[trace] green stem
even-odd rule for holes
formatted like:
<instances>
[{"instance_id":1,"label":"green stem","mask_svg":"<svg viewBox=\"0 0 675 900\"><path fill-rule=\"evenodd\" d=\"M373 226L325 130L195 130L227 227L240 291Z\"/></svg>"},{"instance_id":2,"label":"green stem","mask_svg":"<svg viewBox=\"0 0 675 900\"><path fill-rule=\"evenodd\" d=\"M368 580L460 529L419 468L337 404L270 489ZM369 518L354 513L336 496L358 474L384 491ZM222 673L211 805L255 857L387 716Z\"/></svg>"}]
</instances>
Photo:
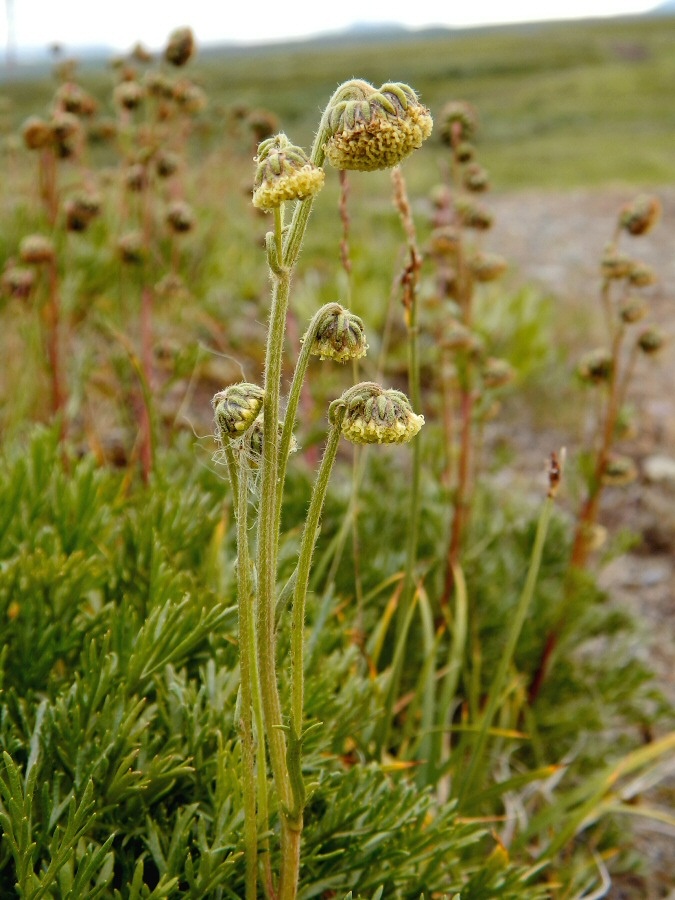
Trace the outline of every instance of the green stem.
<instances>
[{"instance_id":1,"label":"green stem","mask_svg":"<svg viewBox=\"0 0 675 900\"><path fill-rule=\"evenodd\" d=\"M494 677L490 686L487 703L476 742L472 749L470 765L457 793L458 810L464 811L469 801L467 801L483 761L489 730L502 697L509 667L512 661L516 646L531 603L540 567L547 531L552 516L554 501L550 495L546 500L540 515L526 581L514 613L501 657Z\"/></svg>"},{"instance_id":2,"label":"green stem","mask_svg":"<svg viewBox=\"0 0 675 900\"><path fill-rule=\"evenodd\" d=\"M238 558L237 569L238 597L241 712L239 724L242 744L244 819L244 840L246 872L245 881L245 900L257 900L257 835L255 753L252 724L252 708L255 650L254 626L250 577L250 564L248 548L248 486L247 471L242 468L238 478L237 510L236 514Z\"/></svg>"},{"instance_id":3,"label":"green stem","mask_svg":"<svg viewBox=\"0 0 675 900\"><path fill-rule=\"evenodd\" d=\"M312 557L318 535L320 518L332 469L336 456L341 433L339 420L332 425L314 485L300 546L292 610L291 653L291 727L299 738L302 734L304 687L304 666L303 662L305 609Z\"/></svg>"},{"instance_id":4,"label":"green stem","mask_svg":"<svg viewBox=\"0 0 675 900\"><path fill-rule=\"evenodd\" d=\"M340 309L340 305L336 303L329 303L320 308L313 317L307 329L296 365L288 397L279 450L279 467L277 485L277 533L279 530L282 501L286 472L296 415L318 325L324 316Z\"/></svg>"}]
</instances>

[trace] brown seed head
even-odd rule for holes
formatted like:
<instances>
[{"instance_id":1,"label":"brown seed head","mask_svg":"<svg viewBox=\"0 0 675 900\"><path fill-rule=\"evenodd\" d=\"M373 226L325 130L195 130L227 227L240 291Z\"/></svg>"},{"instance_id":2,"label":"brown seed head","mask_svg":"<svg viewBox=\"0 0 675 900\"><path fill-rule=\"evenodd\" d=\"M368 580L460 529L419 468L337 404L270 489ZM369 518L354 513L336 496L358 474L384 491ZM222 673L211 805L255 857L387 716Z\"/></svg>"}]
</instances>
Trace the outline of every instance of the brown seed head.
<instances>
[{"instance_id":1,"label":"brown seed head","mask_svg":"<svg viewBox=\"0 0 675 900\"><path fill-rule=\"evenodd\" d=\"M465 188L474 193L482 193L489 189L489 176L487 170L477 163L473 163L468 165L463 174L462 179Z\"/></svg>"},{"instance_id":2,"label":"brown seed head","mask_svg":"<svg viewBox=\"0 0 675 900\"><path fill-rule=\"evenodd\" d=\"M53 140L53 133L49 124L42 119L36 116L30 116L24 123L22 127L22 134L25 145L28 149L33 150L41 149L49 145Z\"/></svg>"},{"instance_id":3,"label":"brown seed head","mask_svg":"<svg viewBox=\"0 0 675 900\"><path fill-rule=\"evenodd\" d=\"M195 217L191 207L185 201L177 200L171 203L168 208L166 214L166 222L170 229L176 234L184 234L189 232L194 228L195 222Z\"/></svg>"},{"instance_id":4,"label":"brown seed head","mask_svg":"<svg viewBox=\"0 0 675 900\"><path fill-rule=\"evenodd\" d=\"M143 101L145 94L144 88L136 81L128 80L130 81L123 81L116 86L113 96L115 104L122 109L130 111L138 109Z\"/></svg>"},{"instance_id":5,"label":"brown seed head","mask_svg":"<svg viewBox=\"0 0 675 900\"><path fill-rule=\"evenodd\" d=\"M592 384L598 384L606 382L610 379L613 371L613 361L611 353L607 350L603 348L598 348L584 355L577 365L577 375L582 381Z\"/></svg>"},{"instance_id":6,"label":"brown seed head","mask_svg":"<svg viewBox=\"0 0 675 900\"><path fill-rule=\"evenodd\" d=\"M120 257L123 262L135 265L141 264L147 256L142 233L138 231L132 231L123 235L118 239L117 246Z\"/></svg>"},{"instance_id":7,"label":"brown seed head","mask_svg":"<svg viewBox=\"0 0 675 900\"><path fill-rule=\"evenodd\" d=\"M191 58L195 52L196 47L193 31L188 27L182 27L172 32L169 38L167 46L164 53L165 59L172 65L178 67L184 66Z\"/></svg>"},{"instance_id":8,"label":"brown seed head","mask_svg":"<svg viewBox=\"0 0 675 900\"><path fill-rule=\"evenodd\" d=\"M459 141L469 141L474 136L478 126L478 118L475 108L470 104L464 101L449 101L442 109L439 115L440 127L440 134L442 141L450 146Z\"/></svg>"},{"instance_id":9,"label":"brown seed head","mask_svg":"<svg viewBox=\"0 0 675 900\"><path fill-rule=\"evenodd\" d=\"M19 249L19 254L20 258L23 263L37 265L52 264L56 258L56 253L53 241L49 238L42 235L35 234L24 237L21 241Z\"/></svg>"},{"instance_id":10,"label":"brown seed head","mask_svg":"<svg viewBox=\"0 0 675 900\"><path fill-rule=\"evenodd\" d=\"M620 216L620 226L631 235L638 236L645 234L652 229L660 217L661 209L661 204L657 197L641 195L622 209Z\"/></svg>"},{"instance_id":11,"label":"brown seed head","mask_svg":"<svg viewBox=\"0 0 675 900\"><path fill-rule=\"evenodd\" d=\"M469 267L475 279L480 282L489 282L501 277L508 268L508 264L505 258L497 254L485 253L477 253L469 259Z\"/></svg>"},{"instance_id":12,"label":"brown seed head","mask_svg":"<svg viewBox=\"0 0 675 900\"><path fill-rule=\"evenodd\" d=\"M1 281L3 292L12 297L20 299L26 299L30 296L35 284L35 275L34 270L14 265L13 263L8 265L2 275Z\"/></svg>"},{"instance_id":13,"label":"brown seed head","mask_svg":"<svg viewBox=\"0 0 675 900\"><path fill-rule=\"evenodd\" d=\"M643 353L650 356L655 355L664 347L668 340L666 335L659 327L650 327L641 332L637 341L637 345Z\"/></svg>"}]
</instances>

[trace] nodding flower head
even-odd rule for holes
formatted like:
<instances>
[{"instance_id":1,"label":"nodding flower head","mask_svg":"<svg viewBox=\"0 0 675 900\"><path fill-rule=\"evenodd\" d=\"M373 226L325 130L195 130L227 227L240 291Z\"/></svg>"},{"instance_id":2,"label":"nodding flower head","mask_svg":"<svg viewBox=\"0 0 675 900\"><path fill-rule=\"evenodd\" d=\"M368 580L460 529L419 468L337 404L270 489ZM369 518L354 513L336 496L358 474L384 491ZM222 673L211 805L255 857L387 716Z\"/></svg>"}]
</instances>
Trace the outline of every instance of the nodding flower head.
<instances>
[{"instance_id":1,"label":"nodding flower head","mask_svg":"<svg viewBox=\"0 0 675 900\"><path fill-rule=\"evenodd\" d=\"M67 200L64 205L64 211L67 230L75 232L81 232L86 230L93 219L100 213L101 207L101 201L99 196L93 193L86 193L82 192L75 195Z\"/></svg>"},{"instance_id":2,"label":"nodding flower head","mask_svg":"<svg viewBox=\"0 0 675 900\"><path fill-rule=\"evenodd\" d=\"M195 41L193 31L188 27L182 27L173 31L169 38L167 46L164 53L165 59L172 65L180 67L186 64L194 54L195 50Z\"/></svg>"},{"instance_id":3,"label":"nodding flower head","mask_svg":"<svg viewBox=\"0 0 675 900\"><path fill-rule=\"evenodd\" d=\"M341 432L346 439L355 444L397 444L409 442L419 431L424 423L423 416L415 414L406 395L394 389L385 389L376 383L364 382L351 387L338 399L332 403L329 409L329 420L334 424L341 418Z\"/></svg>"},{"instance_id":4,"label":"nodding flower head","mask_svg":"<svg viewBox=\"0 0 675 900\"><path fill-rule=\"evenodd\" d=\"M258 147L257 166L254 184L253 205L259 209L270 210L280 206L285 201L306 199L317 194L323 185L325 178L323 169L313 165L303 149L291 143L285 134L281 133L262 142Z\"/></svg>"},{"instance_id":5,"label":"nodding flower head","mask_svg":"<svg viewBox=\"0 0 675 900\"><path fill-rule=\"evenodd\" d=\"M418 148L431 134L433 123L429 110L420 103L414 90L404 83L385 83L378 89L363 80L353 80L342 85L335 94L326 112L330 136L325 145L325 154L332 166L340 170L372 171L394 167Z\"/></svg>"},{"instance_id":6,"label":"nodding flower head","mask_svg":"<svg viewBox=\"0 0 675 900\"><path fill-rule=\"evenodd\" d=\"M263 416L259 415L241 438L237 446L241 454L246 461L250 469L254 470L258 469L263 452L263 439L264 431ZM293 453L297 451L298 445L295 437L292 435L289 447L289 453ZM280 441L283 432L284 422L280 419L278 422L278 436Z\"/></svg>"},{"instance_id":7,"label":"nodding flower head","mask_svg":"<svg viewBox=\"0 0 675 900\"><path fill-rule=\"evenodd\" d=\"M633 236L639 236L645 234L652 229L659 219L661 211L660 201L656 197L645 195L641 195L632 202L624 207L620 215L620 226Z\"/></svg>"},{"instance_id":8,"label":"nodding flower head","mask_svg":"<svg viewBox=\"0 0 675 900\"><path fill-rule=\"evenodd\" d=\"M637 342L638 346L643 353L649 356L657 354L663 348L667 342L667 338L664 332L659 327L651 327L642 331L638 338Z\"/></svg>"},{"instance_id":9,"label":"nodding flower head","mask_svg":"<svg viewBox=\"0 0 675 900\"><path fill-rule=\"evenodd\" d=\"M264 397L263 389L254 384L242 382L230 386L214 395L212 402L214 413L217 439L222 443L228 440L240 437L253 425L261 410Z\"/></svg>"},{"instance_id":10,"label":"nodding flower head","mask_svg":"<svg viewBox=\"0 0 675 900\"><path fill-rule=\"evenodd\" d=\"M303 337L303 341L312 340L311 355L319 356L320 360L330 359L343 363L351 359L357 359L365 356L368 346L362 320L336 303L326 305L323 309L323 314L316 325L313 335L309 332Z\"/></svg>"}]
</instances>

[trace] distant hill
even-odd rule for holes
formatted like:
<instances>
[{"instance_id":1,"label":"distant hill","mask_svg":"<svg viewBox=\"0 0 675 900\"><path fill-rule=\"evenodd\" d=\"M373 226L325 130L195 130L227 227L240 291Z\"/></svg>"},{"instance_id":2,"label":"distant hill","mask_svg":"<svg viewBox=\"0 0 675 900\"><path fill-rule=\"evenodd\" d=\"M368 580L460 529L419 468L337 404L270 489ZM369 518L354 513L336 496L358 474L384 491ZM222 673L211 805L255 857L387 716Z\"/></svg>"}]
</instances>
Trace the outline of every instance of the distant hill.
<instances>
[{"instance_id":1,"label":"distant hill","mask_svg":"<svg viewBox=\"0 0 675 900\"><path fill-rule=\"evenodd\" d=\"M647 13L649 15L675 15L675 0L666 0Z\"/></svg>"}]
</instances>

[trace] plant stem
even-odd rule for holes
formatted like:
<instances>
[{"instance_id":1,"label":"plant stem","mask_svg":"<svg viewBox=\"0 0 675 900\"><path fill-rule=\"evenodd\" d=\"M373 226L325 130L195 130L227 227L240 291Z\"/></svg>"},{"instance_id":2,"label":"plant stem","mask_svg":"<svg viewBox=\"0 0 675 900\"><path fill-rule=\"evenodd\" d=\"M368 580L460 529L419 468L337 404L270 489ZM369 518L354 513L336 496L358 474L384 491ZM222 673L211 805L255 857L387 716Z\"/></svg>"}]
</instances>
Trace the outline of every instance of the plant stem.
<instances>
[{"instance_id":1,"label":"plant stem","mask_svg":"<svg viewBox=\"0 0 675 900\"><path fill-rule=\"evenodd\" d=\"M293 598L291 632L291 727L299 738L302 734L304 687L304 667L303 663L305 606L312 558L319 530L319 522L331 473L336 456L341 433L339 418L330 429L324 453L314 484L301 541L298 559L297 575Z\"/></svg>"},{"instance_id":2,"label":"plant stem","mask_svg":"<svg viewBox=\"0 0 675 900\"><path fill-rule=\"evenodd\" d=\"M255 643L248 545L248 472L243 466L238 474L237 513L236 517L238 558L237 567L238 598L241 713L239 724L242 743L242 772L244 807L244 840L246 869L245 888L245 900L257 900L257 834L255 756L252 725L253 674L255 655Z\"/></svg>"},{"instance_id":3,"label":"plant stem","mask_svg":"<svg viewBox=\"0 0 675 900\"><path fill-rule=\"evenodd\" d=\"M490 686L486 707L482 717L481 727L471 753L471 761L457 793L458 810L464 811L470 802L470 793L478 774L483 761L489 730L502 697L508 671L533 595L539 571L546 537L554 506L554 498L551 492L545 502L540 515L525 584L512 618L511 624L497 669Z\"/></svg>"}]
</instances>

